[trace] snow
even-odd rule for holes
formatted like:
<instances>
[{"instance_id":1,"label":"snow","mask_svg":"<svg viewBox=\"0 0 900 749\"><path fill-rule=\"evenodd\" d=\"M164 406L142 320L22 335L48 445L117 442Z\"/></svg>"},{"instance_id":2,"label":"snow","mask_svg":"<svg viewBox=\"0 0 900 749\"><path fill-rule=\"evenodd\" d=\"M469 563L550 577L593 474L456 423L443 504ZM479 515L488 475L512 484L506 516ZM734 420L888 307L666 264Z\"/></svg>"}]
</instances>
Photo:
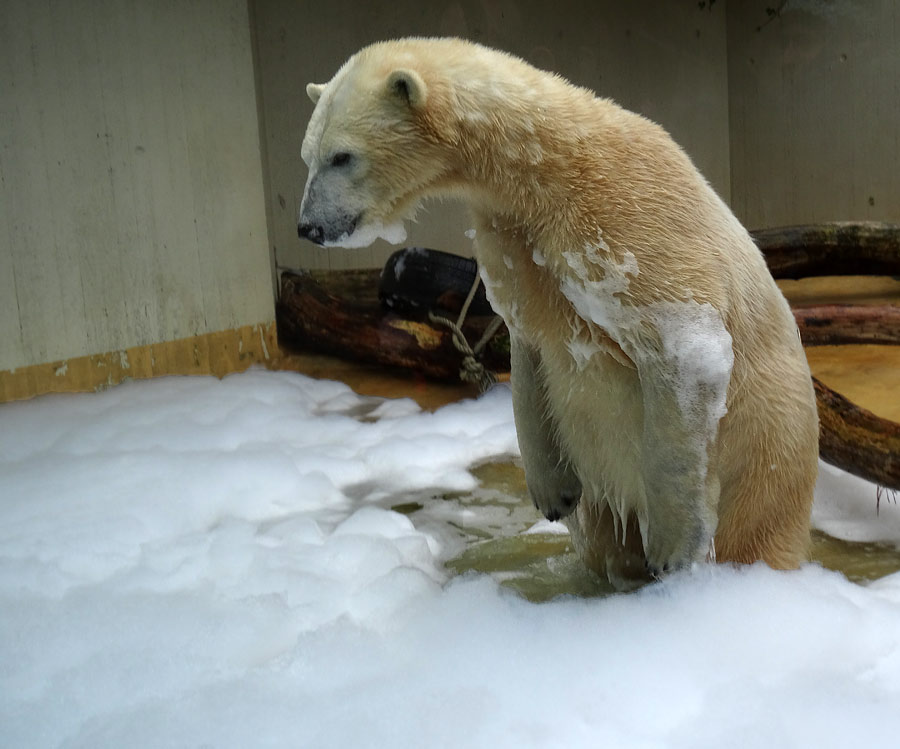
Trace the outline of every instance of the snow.
<instances>
[{"instance_id":1,"label":"snow","mask_svg":"<svg viewBox=\"0 0 900 749\"><path fill-rule=\"evenodd\" d=\"M407 235L406 229L402 221L396 221L385 225L380 219L357 226L352 233L343 235L335 241L327 240L323 243L327 247L338 247L348 249L355 249L368 247L378 239L383 239L393 245L399 245L406 241Z\"/></svg>"},{"instance_id":2,"label":"snow","mask_svg":"<svg viewBox=\"0 0 900 749\"><path fill-rule=\"evenodd\" d=\"M585 341L573 334L573 338L566 342L566 346L576 366L577 371L582 371L587 365L593 355L603 350L599 345L591 341Z\"/></svg>"},{"instance_id":3,"label":"snow","mask_svg":"<svg viewBox=\"0 0 900 749\"><path fill-rule=\"evenodd\" d=\"M173 378L131 383L98 394L48 397L0 406L0 747L274 746L297 747L553 747L752 747L892 745L900 727L900 572L862 586L812 563L797 572L705 565L632 594L530 603L484 573L452 577L444 564L459 555L479 522L479 507L459 501L460 493L479 491L472 467L517 453L509 390L500 386L478 399L423 413L411 400L386 401L356 395L344 385L288 373L250 372L225 378ZM854 539L900 541L900 509L885 499L875 516L873 487L829 467L820 478L815 518L826 530ZM389 509L411 502L422 508L410 516ZM483 509L502 523L502 504ZM559 531L542 520L531 533Z\"/></svg>"},{"instance_id":4,"label":"snow","mask_svg":"<svg viewBox=\"0 0 900 749\"><path fill-rule=\"evenodd\" d=\"M734 360L731 337L718 310L710 304L691 300L680 302L659 302L638 306L623 303L621 297L628 294L631 279L640 273L634 253L626 250L621 265L609 260L609 249L600 232L596 244L587 244L582 253L566 252L562 253L573 275L566 276L561 283L561 290L581 318L608 332L638 366L640 370L667 377L666 385L674 391L680 410L697 435L697 451L703 451L710 440L714 440L720 419L726 414L726 397ZM650 326L659 337L661 353L641 343L642 329ZM603 278L592 280L588 264L602 269Z\"/></svg>"},{"instance_id":5,"label":"snow","mask_svg":"<svg viewBox=\"0 0 900 749\"><path fill-rule=\"evenodd\" d=\"M834 466L820 462L817 486L817 499L813 513L813 521L816 527L835 537L855 542L897 542L900 537L900 510L897 505L896 493L884 492L880 501L875 503L878 515L877 522L872 522L872 497L875 491L869 482L842 471ZM867 501L846 501L848 497L865 497Z\"/></svg>"}]
</instances>

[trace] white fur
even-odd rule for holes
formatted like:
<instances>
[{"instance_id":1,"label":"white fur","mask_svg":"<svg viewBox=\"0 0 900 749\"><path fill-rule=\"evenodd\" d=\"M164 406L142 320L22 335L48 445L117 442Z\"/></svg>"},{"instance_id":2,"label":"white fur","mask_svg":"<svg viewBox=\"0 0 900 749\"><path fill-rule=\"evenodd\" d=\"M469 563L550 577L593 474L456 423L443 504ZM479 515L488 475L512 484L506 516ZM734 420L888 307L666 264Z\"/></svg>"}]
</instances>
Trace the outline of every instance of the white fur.
<instances>
[{"instance_id":1,"label":"white fur","mask_svg":"<svg viewBox=\"0 0 900 749\"><path fill-rule=\"evenodd\" d=\"M488 299L509 326L512 344L514 405L526 476L533 501L549 517L567 516L576 545L588 564L618 580L640 578L646 561L657 571L710 559L749 562L760 558L777 567L795 567L804 556L818 453L816 410L809 374L792 315L749 235L661 127L514 57L458 40L411 39L372 45L351 58L321 92L303 146L318 193L303 209L334 227L359 213L368 223L395 226L425 197L447 195L464 199L472 209L475 247ZM346 147L359 157L353 170L328 169L328 155ZM393 88L397 76L412 83Z\"/></svg>"}]
</instances>

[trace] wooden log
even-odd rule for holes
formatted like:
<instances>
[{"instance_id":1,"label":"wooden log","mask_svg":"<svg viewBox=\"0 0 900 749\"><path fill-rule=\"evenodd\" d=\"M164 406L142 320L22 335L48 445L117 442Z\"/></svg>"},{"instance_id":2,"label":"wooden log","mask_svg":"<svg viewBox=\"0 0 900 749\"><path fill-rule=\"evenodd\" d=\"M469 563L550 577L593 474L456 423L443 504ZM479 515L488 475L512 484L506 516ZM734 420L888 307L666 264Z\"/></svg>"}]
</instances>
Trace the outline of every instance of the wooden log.
<instances>
[{"instance_id":1,"label":"wooden log","mask_svg":"<svg viewBox=\"0 0 900 749\"><path fill-rule=\"evenodd\" d=\"M820 420L820 456L828 462L856 475L890 489L900 490L900 425L880 417L854 404L813 377Z\"/></svg>"},{"instance_id":2,"label":"wooden log","mask_svg":"<svg viewBox=\"0 0 900 749\"><path fill-rule=\"evenodd\" d=\"M462 356L453 345L449 331L426 322L406 319L380 309L377 304L355 304L327 291L310 275L285 273L282 278L282 293L278 308L279 336L293 345L389 366L411 369L427 377L437 379L458 379ZM820 422L820 453L823 459L853 473L890 489L900 490L900 426L857 406L814 378ZM800 325L805 328L804 343L811 345L846 343L900 343L897 307L873 308L833 305L825 307L794 310ZM509 372L509 332L502 326L486 350L483 359L486 366L495 371ZM469 341L478 340L490 318L469 318L463 328Z\"/></svg>"},{"instance_id":3,"label":"wooden log","mask_svg":"<svg viewBox=\"0 0 900 749\"><path fill-rule=\"evenodd\" d=\"M347 301L328 291L309 274L284 273L282 277L282 292L276 311L280 339L295 346L378 364L412 370L430 378L458 380L462 356L453 344L451 333L447 328L422 321L408 319L389 312L384 312L375 304L359 304ZM503 371L509 369L508 338L506 352L495 344L488 346L484 353L483 362L490 370ZM472 317L462 326L467 339L473 342L478 340L491 318Z\"/></svg>"},{"instance_id":4,"label":"wooden log","mask_svg":"<svg viewBox=\"0 0 900 749\"><path fill-rule=\"evenodd\" d=\"M751 235L765 257L769 270L776 279L795 279L814 276L857 275L887 275L900 276L900 226L878 222L836 222L823 224L794 226L751 231Z\"/></svg>"},{"instance_id":5,"label":"wooden log","mask_svg":"<svg viewBox=\"0 0 900 749\"><path fill-rule=\"evenodd\" d=\"M900 344L900 306L890 305L820 305L805 307L796 307L792 309L804 346L840 345L851 344L884 344L895 345Z\"/></svg>"}]
</instances>

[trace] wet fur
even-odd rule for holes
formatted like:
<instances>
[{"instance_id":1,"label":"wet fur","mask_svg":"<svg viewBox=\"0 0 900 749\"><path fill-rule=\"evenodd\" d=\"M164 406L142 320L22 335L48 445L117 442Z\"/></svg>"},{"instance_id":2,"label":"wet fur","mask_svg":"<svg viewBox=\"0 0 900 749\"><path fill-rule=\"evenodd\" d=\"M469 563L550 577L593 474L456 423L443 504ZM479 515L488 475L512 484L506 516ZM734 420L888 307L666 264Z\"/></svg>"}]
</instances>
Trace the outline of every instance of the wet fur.
<instances>
[{"instance_id":1,"label":"wet fur","mask_svg":"<svg viewBox=\"0 0 900 749\"><path fill-rule=\"evenodd\" d=\"M366 162L365 176L346 199L385 223L408 215L423 197L453 194L467 200L473 211L476 249L490 297L510 328L514 348L512 379L517 428L532 498L548 517L566 516L575 544L588 565L622 584L705 559L714 533L716 560L748 563L760 559L777 568L794 568L805 558L818 451L816 407L807 364L790 311L746 231L662 128L550 73L537 70L517 58L458 40L403 40L372 45L349 60L329 86L331 100L344 102L303 146L312 177L336 144L359 151ZM675 308L687 314L712 307L729 337L733 362L727 392L727 413L702 442L671 396L677 385L654 310ZM592 284L622 275L621 287L607 300L629 323L608 330L578 312L562 286L573 279L572 253L580 253ZM415 73L406 95L388 83L397 70ZM313 209L338 216L341 206L316 205ZM594 353L582 362L573 357L572 347ZM576 507L570 496L580 485L584 493ZM630 256L638 272L622 273Z\"/></svg>"}]
</instances>

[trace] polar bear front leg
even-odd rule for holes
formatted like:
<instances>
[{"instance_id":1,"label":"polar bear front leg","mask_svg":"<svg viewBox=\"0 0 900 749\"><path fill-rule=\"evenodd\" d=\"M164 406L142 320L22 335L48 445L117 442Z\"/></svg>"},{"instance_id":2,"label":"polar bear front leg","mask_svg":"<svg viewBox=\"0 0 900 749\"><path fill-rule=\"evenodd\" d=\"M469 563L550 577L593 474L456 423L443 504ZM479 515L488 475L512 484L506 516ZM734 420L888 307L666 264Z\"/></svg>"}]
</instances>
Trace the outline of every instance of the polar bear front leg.
<instances>
[{"instance_id":1,"label":"polar bear front leg","mask_svg":"<svg viewBox=\"0 0 900 749\"><path fill-rule=\"evenodd\" d=\"M716 404L708 402L708 394L700 387L686 407L683 391L676 393L664 379L642 372L641 377L644 399L644 430L642 446L642 476L645 487L647 510L644 544L649 570L654 576L684 568L707 558L711 551L718 518L719 483L717 470L715 422L711 434L707 427L707 413Z\"/></svg>"},{"instance_id":2,"label":"polar bear front leg","mask_svg":"<svg viewBox=\"0 0 900 749\"><path fill-rule=\"evenodd\" d=\"M515 336L511 336L511 379L515 424L529 493L536 507L551 521L556 521L570 514L578 504L582 491L581 483L558 445L556 425L548 410L545 387L542 381L539 352Z\"/></svg>"}]
</instances>

